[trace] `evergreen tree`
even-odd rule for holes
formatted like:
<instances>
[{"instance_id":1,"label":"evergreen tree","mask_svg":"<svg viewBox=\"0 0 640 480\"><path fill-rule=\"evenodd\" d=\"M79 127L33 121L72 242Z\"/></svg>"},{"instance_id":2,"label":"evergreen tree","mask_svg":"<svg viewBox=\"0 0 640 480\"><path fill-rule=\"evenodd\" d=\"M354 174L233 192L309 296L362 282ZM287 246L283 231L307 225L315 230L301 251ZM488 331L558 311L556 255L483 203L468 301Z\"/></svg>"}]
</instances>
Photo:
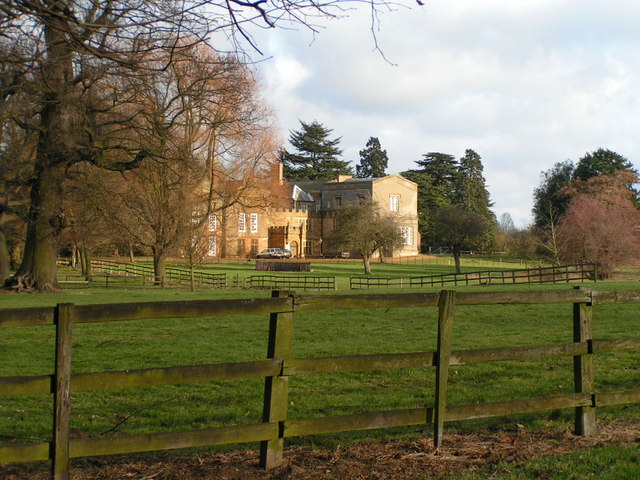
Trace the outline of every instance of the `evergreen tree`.
<instances>
[{"instance_id":1,"label":"evergreen tree","mask_svg":"<svg viewBox=\"0 0 640 480\"><path fill-rule=\"evenodd\" d=\"M534 226L538 229L546 230L553 226L564 213L569 203L569 197L562 192L569 184L573 177L575 168L572 161L569 160L557 163L550 169L542 173L542 182L534 191L534 204L533 208Z\"/></svg>"},{"instance_id":2,"label":"evergreen tree","mask_svg":"<svg viewBox=\"0 0 640 480\"><path fill-rule=\"evenodd\" d=\"M483 174L483 166L481 162L481 158L473 149L467 149L464 156L459 160L458 167L458 173L455 184L456 184L455 198L453 203L462 208L466 211L480 214L488 219L493 218L493 214L489 210L492 205Z\"/></svg>"},{"instance_id":3,"label":"evergreen tree","mask_svg":"<svg viewBox=\"0 0 640 480\"><path fill-rule=\"evenodd\" d=\"M359 152L360 158L360 165L356 165L356 177L361 178L373 178L385 176L385 171L388 165L388 158L386 150L382 150L379 139L376 137L370 137L365 148Z\"/></svg>"},{"instance_id":4,"label":"evergreen tree","mask_svg":"<svg viewBox=\"0 0 640 480\"><path fill-rule=\"evenodd\" d=\"M454 190L454 185L458 171L458 164L453 155L436 152L431 152L423 155L422 159L415 162L421 167L418 171L425 173L431 178L432 185L443 188L441 189L444 195L452 199L451 195Z\"/></svg>"},{"instance_id":5,"label":"evergreen tree","mask_svg":"<svg viewBox=\"0 0 640 480\"><path fill-rule=\"evenodd\" d=\"M483 175L483 167L480 155L471 149L467 149L464 156L458 161L458 172L455 182L455 195L453 204L466 212L481 215L486 221L487 225L496 225L496 220L495 215L490 209L493 205L490 199L489 193L486 187L486 181ZM484 230L484 238L481 246L485 247L493 243L494 237L494 229L488 228Z\"/></svg>"},{"instance_id":6,"label":"evergreen tree","mask_svg":"<svg viewBox=\"0 0 640 480\"><path fill-rule=\"evenodd\" d=\"M309 123L301 122L301 130L291 132L289 141L295 150L295 154L284 150L280 154L280 158L284 166L284 176L289 180L329 180L335 178L339 175L352 175L353 171L348 162L339 159L343 152L339 147L341 138L329 139L332 131L316 121Z\"/></svg>"},{"instance_id":7,"label":"evergreen tree","mask_svg":"<svg viewBox=\"0 0 640 480\"><path fill-rule=\"evenodd\" d=\"M637 173L634 169L630 161L623 156L617 153L607 149L600 148L595 151L584 155L577 163L574 173L574 178L585 180L602 175L613 175L616 170L625 170Z\"/></svg>"},{"instance_id":8,"label":"evergreen tree","mask_svg":"<svg viewBox=\"0 0 640 480\"><path fill-rule=\"evenodd\" d=\"M453 155L436 152L424 154L422 159L415 162L422 168L406 171L402 173L404 177L418 184L418 210L419 226L422 237L422 244L426 246L437 244L442 236L436 231L438 227L434 224L435 212L449 206L454 206L459 210L482 216L488 224L495 223L495 218L490 209L491 203L483 175L483 168L480 157L475 151L468 149L460 161L456 161ZM492 239L491 229L485 229L484 244L489 243Z\"/></svg>"},{"instance_id":9,"label":"evergreen tree","mask_svg":"<svg viewBox=\"0 0 640 480\"><path fill-rule=\"evenodd\" d=\"M401 175L417 184L418 188L418 193L417 204L419 229L422 241L422 245L426 246L428 243L428 233L432 230L431 225L432 214L435 210L451 204L443 188L433 185L433 179L425 172L418 170L410 170L401 173Z\"/></svg>"}]
</instances>

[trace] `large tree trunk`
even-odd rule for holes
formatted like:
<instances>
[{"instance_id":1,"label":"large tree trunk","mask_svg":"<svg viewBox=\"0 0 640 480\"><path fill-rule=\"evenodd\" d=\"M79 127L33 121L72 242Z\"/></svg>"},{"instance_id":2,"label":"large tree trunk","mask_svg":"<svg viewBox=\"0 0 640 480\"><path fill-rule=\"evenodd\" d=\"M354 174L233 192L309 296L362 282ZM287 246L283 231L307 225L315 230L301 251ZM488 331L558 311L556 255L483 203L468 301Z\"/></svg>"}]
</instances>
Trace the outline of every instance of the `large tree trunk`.
<instances>
[{"instance_id":1,"label":"large tree trunk","mask_svg":"<svg viewBox=\"0 0 640 480\"><path fill-rule=\"evenodd\" d=\"M31 192L31 203L29 213L29 222L22 262L14 276L9 280L8 285L24 291L51 291L57 288L56 263L58 246L58 236L66 224L62 210L62 191L61 186L64 175L64 167L51 165L41 166L40 161L36 168L36 177Z\"/></svg>"},{"instance_id":2,"label":"large tree trunk","mask_svg":"<svg viewBox=\"0 0 640 480\"><path fill-rule=\"evenodd\" d=\"M77 101L74 97L75 86L73 80L72 51L65 37L65 18L60 16L47 20L44 30L45 39L47 44L47 53L40 70L42 75L44 90L41 96L39 135L34 172L34 179L31 190L27 233L22 262L16 273L9 281L9 285L25 291L51 291L57 287L56 266L58 235L66 225L62 209L62 186L66 169L80 153L76 140L83 130L78 128L78 115Z\"/></svg>"}]
</instances>

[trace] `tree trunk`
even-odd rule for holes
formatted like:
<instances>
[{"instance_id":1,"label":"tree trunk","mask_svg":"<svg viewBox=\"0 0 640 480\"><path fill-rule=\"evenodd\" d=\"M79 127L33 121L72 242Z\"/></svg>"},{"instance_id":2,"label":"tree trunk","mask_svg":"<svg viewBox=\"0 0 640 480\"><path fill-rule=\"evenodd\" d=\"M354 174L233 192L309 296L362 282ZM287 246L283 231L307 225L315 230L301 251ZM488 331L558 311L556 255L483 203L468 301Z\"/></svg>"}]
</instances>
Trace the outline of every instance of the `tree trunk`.
<instances>
[{"instance_id":1,"label":"tree trunk","mask_svg":"<svg viewBox=\"0 0 640 480\"><path fill-rule=\"evenodd\" d=\"M75 268L76 268L78 264L79 254L78 246L76 242L72 247L70 267Z\"/></svg>"},{"instance_id":2,"label":"tree trunk","mask_svg":"<svg viewBox=\"0 0 640 480\"><path fill-rule=\"evenodd\" d=\"M80 265L81 273L84 277L86 274L86 258L83 254L83 250L81 242L77 247L77 253Z\"/></svg>"},{"instance_id":3,"label":"tree trunk","mask_svg":"<svg viewBox=\"0 0 640 480\"><path fill-rule=\"evenodd\" d=\"M61 209L62 201L62 193L61 186L64 175L64 167L59 165L54 166L50 165L43 167L39 161L36 166L35 179L31 192L31 201L25 246L21 264L14 276L9 281L9 285L21 290L52 291L57 287L56 264L58 245L58 236L65 226L64 216Z\"/></svg>"},{"instance_id":4,"label":"tree trunk","mask_svg":"<svg viewBox=\"0 0 640 480\"><path fill-rule=\"evenodd\" d=\"M220 237L219 254L219 258L227 258L227 209L225 208L220 211L219 217L220 219Z\"/></svg>"},{"instance_id":5,"label":"tree trunk","mask_svg":"<svg viewBox=\"0 0 640 480\"><path fill-rule=\"evenodd\" d=\"M34 178L30 194L30 204L26 240L21 265L8 283L19 290L36 291L51 291L57 287L56 265L58 236L66 225L62 209L63 200L62 187L67 167L84 152L78 148L77 138L83 132L78 127L78 117L77 98L73 95L76 88L73 81L72 50L65 37L67 19L63 15L45 19L44 34L47 50L40 68L44 89L41 95L39 134L34 171Z\"/></svg>"},{"instance_id":6,"label":"tree trunk","mask_svg":"<svg viewBox=\"0 0 640 480\"><path fill-rule=\"evenodd\" d=\"M163 285L166 271L166 255L163 249L159 247L152 247L153 252L154 274L155 277L154 282L155 285Z\"/></svg>"},{"instance_id":7,"label":"tree trunk","mask_svg":"<svg viewBox=\"0 0 640 480\"><path fill-rule=\"evenodd\" d=\"M372 273L370 262L371 258L371 256L363 256L363 261L365 273L365 275L371 275Z\"/></svg>"},{"instance_id":8,"label":"tree trunk","mask_svg":"<svg viewBox=\"0 0 640 480\"><path fill-rule=\"evenodd\" d=\"M5 280L9 278L10 269L9 262L9 256L6 239L4 232L0 229L0 285L4 284Z\"/></svg>"},{"instance_id":9,"label":"tree trunk","mask_svg":"<svg viewBox=\"0 0 640 480\"><path fill-rule=\"evenodd\" d=\"M135 263L135 259L133 249L133 244L131 243L129 243L129 259L131 264Z\"/></svg>"},{"instance_id":10,"label":"tree trunk","mask_svg":"<svg viewBox=\"0 0 640 480\"><path fill-rule=\"evenodd\" d=\"M451 250L454 258L455 270L456 273L462 273L461 270L461 251L455 248Z\"/></svg>"},{"instance_id":11,"label":"tree trunk","mask_svg":"<svg viewBox=\"0 0 640 480\"><path fill-rule=\"evenodd\" d=\"M84 262L85 269L84 273L86 280L91 281L92 274L91 263L91 257L89 249L88 249L84 243L83 242L82 247L81 254L83 258Z\"/></svg>"},{"instance_id":12,"label":"tree trunk","mask_svg":"<svg viewBox=\"0 0 640 480\"><path fill-rule=\"evenodd\" d=\"M195 290L195 276L193 260L190 265L190 279L191 291L194 292Z\"/></svg>"}]
</instances>

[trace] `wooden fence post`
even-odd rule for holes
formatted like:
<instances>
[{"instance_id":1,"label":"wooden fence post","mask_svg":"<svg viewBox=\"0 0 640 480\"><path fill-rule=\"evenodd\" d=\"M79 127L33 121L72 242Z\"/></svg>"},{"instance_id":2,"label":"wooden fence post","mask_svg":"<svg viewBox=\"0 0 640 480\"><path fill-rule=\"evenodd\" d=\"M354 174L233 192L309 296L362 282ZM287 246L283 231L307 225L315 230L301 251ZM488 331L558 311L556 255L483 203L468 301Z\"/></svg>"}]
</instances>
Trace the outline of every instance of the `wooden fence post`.
<instances>
[{"instance_id":1,"label":"wooden fence post","mask_svg":"<svg viewBox=\"0 0 640 480\"><path fill-rule=\"evenodd\" d=\"M53 422L52 465L52 480L69 480L69 444L71 397L71 364L72 342L73 304L58 304L55 310L56 338L55 369L54 418Z\"/></svg>"},{"instance_id":2,"label":"wooden fence post","mask_svg":"<svg viewBox=\"0 0 640 480\"><path fill-rule=\"evenodd\" d=\"M288 400L288 376L280 375L265 378L263 413L263 422L280 422L279 439L261 441L260 454L260 467L269 470L281 464L284 450L283 423L286 419ZM267 357L271 359L278 359L283 360L290 358L293 333L293 311L285 313L271 313L270 318L268 348ZM294 292L282 291L272 291L272 298L290 296Z\"/></svg>"},{"instance_id":3,"label":"wooden fence post","mask_svg":"<svg viewBox=\"0 0 640 480\"><path fill-rule=\"evenodd\" d=\"M576 393L589 393L593 395L595 386L594 373L592 343L593 336L592 321L593 316L592 309L592 303L575 303L573 306L573 342L587 342L589 346L587 355L578 355L573 357L574 367L574 384ZM576 407L575 414L575 431L576 435L589 436L596 433L595 407ZM573 287L579 290L588 290L581 287Z\"/></svg>"},{"instance_id":4,"label":"wooden fence post","mask_svg":"<svg viewBox=\"0 0 640 480\"><path fill-rule=\"evenodd\" d=\"M455 291L448 290L440 291L439 302L438 333L436 357L437 362L436 377L435 405L434 408L434 447L438 448L442 445L442 440L446 407L446 401L448 377L450 360L453 329Z\"/></svg>"}]
</instances>

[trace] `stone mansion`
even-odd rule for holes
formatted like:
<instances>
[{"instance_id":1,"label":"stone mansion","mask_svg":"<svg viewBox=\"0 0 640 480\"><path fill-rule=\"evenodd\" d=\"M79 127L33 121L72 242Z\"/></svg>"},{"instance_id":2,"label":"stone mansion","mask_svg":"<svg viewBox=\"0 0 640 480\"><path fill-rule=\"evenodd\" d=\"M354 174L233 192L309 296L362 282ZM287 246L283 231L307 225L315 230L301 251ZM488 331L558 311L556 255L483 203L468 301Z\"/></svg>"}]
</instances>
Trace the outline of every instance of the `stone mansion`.
<instances>
[{"instance_id":1,"label":"stone mansion","mask_svg":"<svg viewBox=\"0 0 640 480\"><path fill-rule=\"evenodd\" d=\"M396 252L387 252L387 256L410 256L420 253L420 237L418 229L417 200L417 185L397 174L377 178L354 178L350 176L342 176L331 181L293 182L281 181L281 187L289 194L279 207L246 210L238 206L210 215L207 227L208 256L222 258L249 258L266 248L277 247L290 249L294 257L321 257L331 254L326 241L332 235L337 209L351 202L372 200L386 213L399 216L405 245Z\"/></svg>"}]
</instances>

